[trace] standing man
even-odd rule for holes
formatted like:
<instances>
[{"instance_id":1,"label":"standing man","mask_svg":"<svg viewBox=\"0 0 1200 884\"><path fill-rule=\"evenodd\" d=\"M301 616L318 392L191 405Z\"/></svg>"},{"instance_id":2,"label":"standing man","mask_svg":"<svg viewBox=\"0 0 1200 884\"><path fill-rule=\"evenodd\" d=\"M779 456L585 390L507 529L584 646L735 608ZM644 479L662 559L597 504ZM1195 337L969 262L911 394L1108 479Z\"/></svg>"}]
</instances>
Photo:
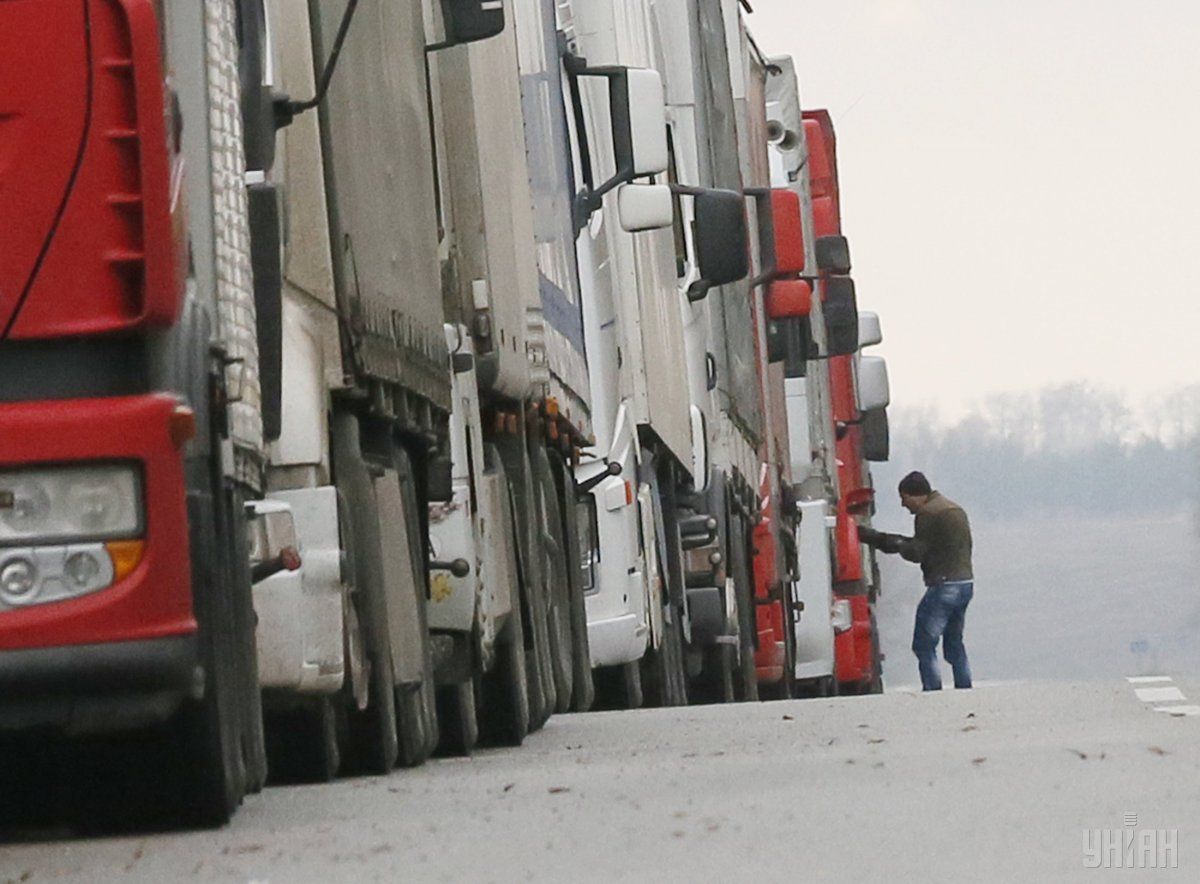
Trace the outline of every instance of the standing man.
<instances>
[{"instance_id":1,"label":"standing man","mask_svg":"<svg viewBox=\"0 0 1200 884\"><path fill-rule=\"evenodd\" d=\"M901 505L914 515L914 534L911 538L859 528L862 541L882 552L899 554L907 560L920 564L927 589L917 608L912 649L917 658L923 690L942 690L942 681L937 656L937 644L942 641L944 658L952 665L955 688L970 688L972 684L967 655L963 641L965 612L973 596L972 540L968 517L962 508L933 489L923 473L913 471L898 484Z\"/></svg>"}]
</instances>

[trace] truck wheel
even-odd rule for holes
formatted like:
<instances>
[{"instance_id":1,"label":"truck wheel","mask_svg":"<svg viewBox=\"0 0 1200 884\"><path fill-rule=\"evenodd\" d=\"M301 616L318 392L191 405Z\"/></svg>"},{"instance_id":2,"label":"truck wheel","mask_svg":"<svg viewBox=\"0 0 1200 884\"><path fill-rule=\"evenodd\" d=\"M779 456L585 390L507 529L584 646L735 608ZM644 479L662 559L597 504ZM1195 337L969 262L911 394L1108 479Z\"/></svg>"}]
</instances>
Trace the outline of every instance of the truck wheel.
<instances>
[{"instance_id":1,"label":"truck wheel","mask_svg":"<svg viewBox=\"0 0 1200 884\"><path fill-rule=\"evenodd\" d=\"M235 585L250 587L249 604L240 601L236 606L237 634L243 637L242 659L246 662L243 670L245 696L249 699L245 709L246 718L242 727L242 751L247 780L245 789L249 793L259 793L265 786L269 776L262 695L259 679L256 640L257 616L253 607L253 595L250 571L249 551L246 547L247 529L243 502L239 499L234 502L238 508L234 514L234 527L241 551L235 554L233 561Z\"/></svg>"},{"instance_id":2,"label":"truck wheel","mask_svg":"<svg viewBox=\"0 0 1200 884\"><path fill-rule=\"evenodd\" d=\"M209 520L212 530L192 531L200 543L192 548L194 598L205 687L203 699L187 703L164 739L156 740L149 758L158 757L158 764L148 764L146 771L165 768L165 777L147 784L164 806L164 814L173 824L219 826L227 822L241 802L251 779L246 762L249 718L259 709L253 634L246 634L253 620L242 608L253 603L248 572L242 565L248 558L241 496L228 487L216 464L209 462L215 495L209 507L189 494L189 517Z\"/></svg>"},{"instance_id":3,"label":"truck wheel","mask_svg":"<svg viewBox=\"0 0 1200 884\"><path fill-rule=\"evenodd\" d=\"M509 493L503 501L502 525L507 525L512 534L510 541L513 558L505 569L513 595L511 612L496 638L496 655L493 668L481 676L476 698L481 741L490 745L520 746L529 731L532 700L530 696L526 632L523 626L523 595L521 575L522 567L514 500L504 464L496 447L489 445L485 449L488 470L496 471Z\"/></svg>"},{"instance_id":4,"label":"truck wheel","mask_svg":"<svg viewBox=\"0 0 1200 884\"><path fill-rule=\"evenodd\" d=\"M403 448L393 442L392 458L400 487L404 524L396 527L404 533L401 541L408 544L408 561L412 567L409 583L415 593L414 608L417 618L415 634L421 645L422 679L418 685L397 685L396 702L400 746L399 763L411 767L423 763L437 748L439 741L439 728L434 670L426 606L429 583L427 570L428 554L415 475L409 455Z\"/></svg>"},{"instance_id":5,"label":"truck wheel","mask_svg":"<svg viewBox=\"0 0 1200 884\"><path fill-rule=\"evenodd\" d=\"M690 701L694 704L712 704L732 702L734 698L734 671L736 667L735 652L734 647L726 643L704 647L701 673L691 684Z\"/></svg>"},{"instance_id":6,"label":"truck wheel","mask_svg":"<svg viewBox=\"0 0 1200 884\"><path fill-rule=\"evenodd\" d=\"M341 754L338 739L338 724L333 698L321 696L306 699L301 705L269 711L267 715L267 748L272 784L321 783L334 780L341 765Z\"/></svg>"},{"instance_id":7,"label":"truck wheel","mask_svg":"<svg viewBox=\"0 0 1200 884\"><path fill-rule=\"evenodd\" d=\"M530 702L525 639L519 604L513 609L498 641L495 667L482 677L483 690L478 698L481 708L481 740L489 745L520 746L530 729Z\"/></svg>"},{"instance_id":8,"label":"truck wheel","mask_svg":"<svg viewBox=\"0 0 1200 884\"><path fill-rule=\"evenodd\" d=\"M687 681L683 648L682 630L678 611L672 611L670 605L664 605L664 626L660 648L648 651L642 661L643 665L641 677L646 705L656 707L679 706L686 705L688 701Z\"/></svg>"},{"instance_id":9,"label":"truck wheel","mask_svg":"<svg viewBox=\"0 0 1200 884\"><path fill-rule=\"evenodd\" d=\"M570 618L573 662L571 711L582 712L588 711L595 701L595 688L591 663L585 595L582 580L582 561L576 510L574 477L568 465L557 453L551 456L557 479L556 483L563 517L567 572L570 577Z\"/></svg>"},{"instance_id":10,"label":"truck wheel","mask_svg":"<svg viewBox=\"0 0 1200 884\"><path fill-rule=\"evenodd\" d=\"M736 612L738 623L738 664L734 685L736 698L743 702L756 701L760 698L755 663L755 643L757 627L753 603L753 586L749 568L749 557L748 534L739 515L729 513L729 542L731 562L731 573L734 579Z\"/></svg>"},{"instance_id":11,"label":"truck wheel","mask_svg":"<svg viewBox=\"0 0 1200 884\"><path fill-rule=\"evenodd\" d=\"M386 774L395 766L398 755L395 697L390 640L388 635L381 552L379 544L378 512L371 477L362 455L359 424L355 415L335 411L332 430L332 450L335 482L346 503L347 518L343 522L343 529L349 536L342 541L349 554L348 570L352 576L351 598L359 631L357 642L362 649L368 674L365 707L355 701L353 689L347 684L344 694L348 708L347 721L348 744L344 764L349 772Z\"/></svg>"},{"instance_id":12,"label":"truck wheel","mask_svg":"<svg viewBox=\"0 0 1200 884\"><path fill-rule=\"evenodd\" d=\"M593 671L595 697L592 708L596 710L623 710L640 708L645 701L639 660L621 665L600 667Z\"/></svg>"},{"instance_id":13,"label":"truck wheel","mask_svg":"<svg viewBox=\"0 0 1200 884\"><path fill-rule=\"evenodd\" d=\"M437 709L440 730L439 755L469 756L479 740L480 733L476 709L476 696L474 680L469 679L461 683L439 688L437 692Z\"/></svg>"},{"instance_id":14,"label":"truck wheel","mask_svg":"<svg viewBox=\"0 0 1200 884\"><path fill-rule=\"evenodd\" d=\"M541 445L534 445L530 456L535 488L537 529L541 542L537 545L540 552L550 652L555 691L554 711L564 713L570 710L573 686L572 593L571 576L567 566L568 552L558 492L547 453Z\"/></svg>"},{"instance_id":15,"label":"truck wheel","mask_svg":"<svg viewBox=\"0 0 1200 884\"><path fill-rule=\"evenodd\" d=\"M540 532L536 530L536 483L532 478L532 469L523 436L503 435L496 438L492 443L505 469L514 528L514 546L517 552L520 592L520 607L523 619L529 713L529 732L534 732L543 726L556 707L556 694L549 649L549 633L541 571L541 562L535 553L540 546Z\"/></svg>"},{"instance_id":16,"label":"truck wheel","mask_svg":"<svg viewBox=\"0 0 1200 884\"><path fill-rule=\"evenodd\" d=\"M521 584L521 598L525 644L526 667L530 714L529 733L542 729L556 708L556 690L552 675L552 665L550 660L549 637L545 613L541 603L541 593L538 587L527 582L523 577Z\"/></svg>"},{"instance_id":17,"label":"truck wheel","mask_svg":"<svg viewBox=\"0 0 1200 884\"><path fill-rule=\"evenodd\" d=\"M253 648L253 637L241 633L250 619L238 616L237 608L250 593L250 586L236 586L236 557L244 554L244 532L237 534L241 501L226 485L215 464L189 462L188 512L192 561L192 582L204 695L198 700L187 700L171 722L133 734L76 741L70 746L68 784L76 827L92 831L138 828L151 825L217 827L227 822L248 790L246 723L255 706L248 691L246 648Z\"/></svg>"}]
</instances>

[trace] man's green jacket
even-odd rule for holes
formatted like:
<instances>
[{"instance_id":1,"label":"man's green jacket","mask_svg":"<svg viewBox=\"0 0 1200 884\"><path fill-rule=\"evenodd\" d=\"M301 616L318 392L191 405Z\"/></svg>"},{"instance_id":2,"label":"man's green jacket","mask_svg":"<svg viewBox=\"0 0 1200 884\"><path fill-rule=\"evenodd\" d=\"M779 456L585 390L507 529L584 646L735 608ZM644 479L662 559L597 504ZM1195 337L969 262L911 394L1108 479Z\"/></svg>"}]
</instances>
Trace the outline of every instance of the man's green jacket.
<instances>
[{"instance_id":1,"label":"man's green jacket","mask_svg":"<svg viewBox=\"0 0 1200 884\"><path fill-rule=\"evenodd\" d=\"M905 559L921 564L925 585L973 579L971 559L972 539L968 516L961 507L938 492L933 490L925 504L914 518L914 534L912 538L860 529L860 534L865 542L885 552L898 553Z\"/></svg>"}]
</instances>

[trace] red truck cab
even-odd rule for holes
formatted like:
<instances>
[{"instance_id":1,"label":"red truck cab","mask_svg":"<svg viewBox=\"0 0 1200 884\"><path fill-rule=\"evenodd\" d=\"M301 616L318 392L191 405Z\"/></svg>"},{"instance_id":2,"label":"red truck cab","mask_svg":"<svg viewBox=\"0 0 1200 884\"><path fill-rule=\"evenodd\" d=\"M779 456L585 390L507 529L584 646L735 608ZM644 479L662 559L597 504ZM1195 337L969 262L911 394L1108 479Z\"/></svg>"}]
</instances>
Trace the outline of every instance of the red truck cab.
<instances>
[{"instance_id":1,"label":"red truck cab","mask_svg":"<svg viewBox=\"0 0 1200 884\"><path fill-rule=\"evenodd\" d=\"M208 157L210 122L206 101L194 92L186 134L165 58L171 39L162 0L46 0L0 3L0 218L7 235L0 257L0 731L73 737L157 727L155 740L128 752L125 783L141 775L182 818L221 823L265 773L254 744L256 683L252 613L240 498L224 477L220 455L225 400L217 343L216 294L189 295L191 263L201 261L189 247L183 156ZM179 22L202 11L181 4L173 38L187 41L196 68L204 63L204 28ZM211 193L202 164L191 181L201 194Z\"/></svg>"},{"instance_id":2,"label":"red truck cab","mask_svg":"<svg viewBox=\"0 0 1200 884\"><path fill-rule=\"evenodd\" d=\"M858 535L858 517L869 511L874 493L866 479L865 460L860 430L854 362L855 355L832 356L829 361L830 396L836 433L838 490L833 589L835 604L850 609L849 627L835 634L835 678L844 691L875 691L881 688L879 647L872 605L865 580L862 547ZM815 233L818 237L842 235L835 134L828 110L804 111L803 123L809 154ZM823 283L820 290L824 296L827 287Z\"/></svg>"}]
</instances>

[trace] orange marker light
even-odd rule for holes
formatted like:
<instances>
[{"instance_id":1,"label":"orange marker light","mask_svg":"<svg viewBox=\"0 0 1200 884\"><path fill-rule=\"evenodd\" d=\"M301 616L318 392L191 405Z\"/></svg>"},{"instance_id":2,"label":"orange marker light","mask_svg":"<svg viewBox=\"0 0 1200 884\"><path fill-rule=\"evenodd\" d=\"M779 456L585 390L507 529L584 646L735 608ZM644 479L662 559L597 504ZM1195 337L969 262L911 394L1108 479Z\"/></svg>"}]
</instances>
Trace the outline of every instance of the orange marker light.
<instances>
[{"instance_id":1,"label":"orange marker light","mask_svg":"<svg viewBox=\"0 0 1200 884\"><path fill-rule=\"evenodd\" d=\"M112 541L104 544L112 561L114 570L114 583L118 582L129 576L141 562L144 552L144 540L130 540L128 541Z\"/></svg>"}]
</instances>

